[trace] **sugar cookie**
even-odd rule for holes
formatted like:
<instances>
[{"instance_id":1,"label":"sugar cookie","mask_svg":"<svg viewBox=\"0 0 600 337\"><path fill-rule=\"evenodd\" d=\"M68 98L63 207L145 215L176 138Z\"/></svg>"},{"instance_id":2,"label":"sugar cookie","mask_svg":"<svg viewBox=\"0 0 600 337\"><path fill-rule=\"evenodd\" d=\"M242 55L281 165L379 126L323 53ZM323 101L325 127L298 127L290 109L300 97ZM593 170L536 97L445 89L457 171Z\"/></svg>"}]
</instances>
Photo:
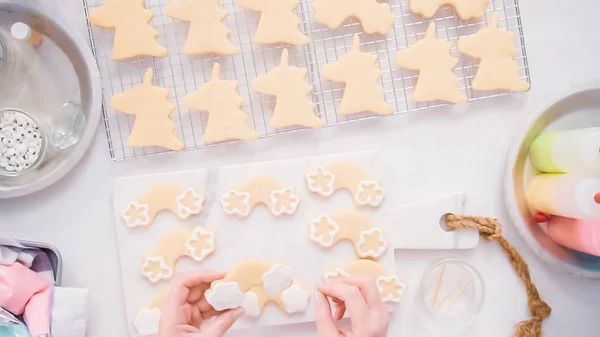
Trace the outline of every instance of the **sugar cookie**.
<instances>
[{"instance_id":1,"label":"sugar cookie","mask_svg":"<svg viewBox=\"0 0 600 337\"><path fill-rule=\"evenodd\" d=\"M385 103L383 89L379 83L382 73L376 66L377 59L377 55L361 52L359 51L360 40L358 34L355 34L351 51L341 57L338 61L324 65L321 71L321 76L326 79L338 82L342 82L346 84L339 110L340 115L346 115L363 112L373 112L379 115L389 115L394 112L393 108Z\"/></svg>"},{"instance_id":2,"label":"sugar cookie","mask_svg":"<svg viewBox=\"0 0 600 337\"><path fill-rule=\"evenodd\" d=\"M311 91L313 87L305 82L305 78L307 74L306 69L288 65L288 49L283 49L281 59L281 64L262 77L257 78L252 81L252 89L257 92L268 95L276 96L277 100L272 118L269 125L273 128L278 128L290 126L301 126L313 128L323 127L324 122L313 113L314 104L306 95Z\"/></svg>"},{"instance_id":3,"label":"sugar cookie","mask_svg":"<svg viewBox=\"0 0 600 337\"><path fill-rule=\"evenodd\" d=\"M157 335L159 328L159 324L161 313L161 309L167 298L169 292L168 288L160 292L147 307L140 308L133 319L132 324L136 331L141 336L146 336Z\"/></svg>"},{"instance_id":4,"label":"sugar cookie","mask_svg":"<svg viewBox=\"0 0 600 337\"><path fill-rule=\"evenodd\" d=\"M239 262L228 271L225 278L213 282L210 289L205 294L207 301L215 310L219 311L236 308L241 306L245 308L246 315L255 317L261 314L267 302L273 302L288 313L303 312L307 310L310 294L304 285L293 280L293 268L281 261L248 260Z\"/></svg>"},{"instance_id":5,"label":"sugar cookie","mask_svg":"<svg viewBox=\"0 0 600 337\"><path fill-rule=\"evenodd\" d=\"M458 61L450 55L451 42L436 39L436 34L435 23L431 22L428 27L425 38L417 42L412 46L397 53L395 59L397 66L400 67L419 71L418 79L414 89L413 99L418 102L425 102L429 101L440 100L458 103L467 103L467 97L457 89L458 77L454 74L453 69Z\"/></svg>"},{"instance_id":6,"label":"sugar cookie","mask_svg":"<svg viewBox=\"0 0 600 337\"><path fill-rule=\"evenodd\" d=\"M220 73L220 65L214 62L212 77L210 81L201 86L199 90L184 97L184 103L187 108L208 111L209 115L203 138L207 142L215 142L224 141L230 139L238 139L245 140L256 139L260 136L247 125L247 117L241 109L244 101L238 94L238 81L224 80L219 79Z\"/></svg>"},{"instance_id":7,"label":"sugar cookie","mask_svg":"<svg viewBox=\"0 0 600 337\"><path fill-rule=\"evenodd\" d=\"M300 21L294 13L299 4L299 0L237 0L237 4L241 7L249 10L261 12L257 30L252 39L253 43L266 44L283 43L295 45L303 45L308 43L308 37L301 33L298 28Z\"/></svg>"},{"instance_id":8,"label":"sugar cookie","mask_svg":"<svg viewBox=\"0 0 600 337\"><path fill-rule=\"evenodd\" d=\"M148 278L153 284L162 280L170 279L173 276L176 262L181 256L188 256L196 261L200 262L215 251L215 234L201 227L197 227L191 230L181 228L175 229L167 233L159 242L152 252L145 256L141 270L142 274Z\"/></svg>"},{"instance_id":9,"label":"sugar cookie","mask_svg":"<svg viewBox=\"0 0 600 337\"><path fill-rule=\"evenodd\" d=\"M112 60L124 60L142 56L146 56L163 57L167 55L167 50L156 41L158 34L156 30L149 25L153 17L153 13L144 7L144 0L107 0L105 4L91 10L89 14L89 23L94 26L109 29L114 29L114 40L112 54Z\"/></svg>"},{"instance_id":10,"label":"sugar cookie","mask_svg":"<svg viewBox=\"0 0 600 337\"><path fill-rule=\"evenodd\" d=\"M406 286L401 282L397 276L391 274L378 263L374 261L366 259L356 260L343 267L334 268L334 269L324 275L325 281L352 276L369 277L374 279L379 290L380 295L384 302L391 302L398 303L402 294L406 291Z\"/></svg>"},{"instance_id":11,"label":"sugar cookie","mask_svg":"<svg viewBox=\"0 0 600 337\"><path fill-rule=\"evenodd\" d=\"M351 163L337 163L325 167L318 165L312 170L305 175L308 190L324 197L328 197L332 195L337 191L344 188L352 193L354 203L361 206L379 207L382 202L385 195L385 191L382 187L380 182L369 177L365 171L358 165Z\"/></svg>"},{"instance_id":12,"label":"sugar cookie","mask_svg":"<svg viewBox=\"0 0 600 337\"><path fill-rule=\"evenodd\" d=\"M452 5L457 15L463 20L467 20L484 16L485 10L489 4L489 0L409 0L409 5L410 9L413 13L421 15L427 18L433 17L439 8L444 5Z\"/></svg>"},{"instance_id":13,"label":"sugar cookie","mask_svg":"<svg viewBox=\"0 0 600 337\"><path fill-rule=\"evenodd\" d=\"M498 24L499 14L495 12L487 28L482 29L474 35L465 37L459 39L457 47L460 52L474 58L480 60L475 76L471 84L473 90L502 90L518 92L523 92L529 90L530 85L527 81L520 79L520 68L514 57L518 54L518 50L514 43L516 33L502 30L498 28Z\"/></svg>"},{"instance_id":14,"label":"sugar cookie","mask_svg":"<svg viewBox=\"0 0 600 337\"><path fill-rule=\"evenodd\" d=\"M174 150L180 150L184 148L184 144L173 135L175 125L169 116L176 108L167 101L171 90L152 85L152 79L153 73L152 68L148 68L145 74L143 83L123 93L113 96L111 100L111 106L116 110L136 116L132 131L128 139L127 145L132 147L151 146L159 146Z\"/></svg>"},{"instance_id":15,"label":"sugar cookie","mask_svg":"<svg viewBox=\"0 0 600 337\"><path fill-rule=\"evenodd\" d=\"M164 210L168 210L177 216L182 219L186 219L192 215L198 214L202 212L205 199L204 195L195 188L169 184L160 184L151 187L145 194L136 200L130 202L121 214L127 227L149 226L155 219L160 211Z\"/></svg>"},{"instance_id":16,"label":"sugar cookie","mask_svg":"<svg viewBox=\"0 0 600 337\"><path fill-rule=\"evenodd\" d=\"M285 187L273 178L265 176L257 176L247 180L244 184L237 188L228 190L220 199L223 209L226 214L247 217L256 205L260 203L264 204L270 210L273 215L278 216L285 214L290 215L295 213L300 203L300 199L297 195L295 188L291 187Z\"/></svg>"},{"instance_id":17,"label":"sugar cookie","mask_svg":"<svg viewBox=\"0 0 600 337\"><path fill-rule=\"evenodd\" d=\"M313 7L315 14L317 23L324 24L331 29L337 29L346 18L355 17L361 24L364 32L368 34L378 33L381 34L387 34L394 22L395 16L391 11L389 4L385 3L378 3L377 0L315 0Z\"/></svg>"},{"instance_id":18,"label":"sugar cookie","mask_svg":"<svg viewBox=\"0 0 600 337\"><path fill-rule=\"evenodd\" d=\"M227 14L227 12L220 7L220 0L178 0L180 1L168 3L165 7L165 11L166 15L172 18L190 23L188 34L183 50L184 54L212 54L233 55L239 53L239 49L229 41L229 30L223 23Z\"/></svg>"},{"instance_id":19,"label":"sugar cookie","mask_svg":"<svg viewBox=\"0 0 600 337\"><path fill-rule=\"evenodd\" d=\"M309 222L309 236L311 240L324 247L329 248L335 245L342 240L348 240L352 242L356 254L361 258L372 258L376 259L382 256L386 250L388 245L382 230L378 228L374 228L368 218L360 212L354 211L346 211L331 215L322 215L312 219Z\"/></svg>"}]
</instances>

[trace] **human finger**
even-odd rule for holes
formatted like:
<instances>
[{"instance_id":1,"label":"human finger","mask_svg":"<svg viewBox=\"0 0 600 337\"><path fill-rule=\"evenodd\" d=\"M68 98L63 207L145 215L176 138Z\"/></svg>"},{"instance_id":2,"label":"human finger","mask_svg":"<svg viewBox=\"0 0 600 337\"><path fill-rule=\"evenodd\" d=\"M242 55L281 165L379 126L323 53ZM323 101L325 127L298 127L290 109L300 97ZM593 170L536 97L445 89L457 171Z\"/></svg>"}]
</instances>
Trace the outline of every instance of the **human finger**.
<instances>
[{"instance_id":1,"label":"human finger","mask_svg":"<svg viewBox=\"0 0 600 337\"><path fill-rule=\"evenodd\" d=\"M224 274L215 271L207 270L202 270L202 271L186 273L180 273L174 278L173 283L166 300L162 312L161 319L168 323L185 323L181 311L181 306L186 303L191 290L190 289L196 286L209 283L217 279L222 278Z\"/></svg>"},{"instance_id":2,"label":"human finger","mask_svg":"<svg viewBox=\"0 0 600 337\"><path fill-rule=\"evenodd\" d=\"M334 314L333 316L336 321L338 321L342 319L346 311L346 308L344 302L334 302Z\"/></svg>"},{"instance_id":3,"label":"human finger","mask_svg":"<svg viewBox=\"0 0 600 337\"><path fill-rule=\"evenodd\" d=\"M339 337L339 331L334 319L332 315L331 308L327 299L325 295L318 290L315 290L315 319L317 330L318 336L323 337Z\"/></svg>"},{"instance_id":4,"label":"human finger","mask_svg":"<svg viewBox=\"0 0 600 337\"><path fill-rule=\"evenodd\" d=\"M200 335L202 337L220 337L224 335L231 327L246 311L240 307L235 309L227 311L216 317Z\"/></svg>"},{"instance_id":5,"label":"human finger","mask_svg":"<svg viewBox=\"0 0 600 337\"><path fill-rule=\"evenodd\" d=\"M379 312L387 312L387 307L381 298L381 295L377 286L375 282L372 278L352 277L347 277L336 280L341 283L346 284L353 286L358 287L364 297L367 304L370 308L375 310Z\"/></svg>"},{"instance_id":6,"label":"human finger","mask_svg":"<svg viewBox=\"0 0 600 337\"><path fill-rule=\"evenodd\" d=\"M344 302L346 309L350 315L351 318L356 319L364 319L369 313L369 309L361 292L357 287L337 282L338 281L331 281L317 285L317 289L325 295L336 298Z\"/></svg>"}]
</instances>

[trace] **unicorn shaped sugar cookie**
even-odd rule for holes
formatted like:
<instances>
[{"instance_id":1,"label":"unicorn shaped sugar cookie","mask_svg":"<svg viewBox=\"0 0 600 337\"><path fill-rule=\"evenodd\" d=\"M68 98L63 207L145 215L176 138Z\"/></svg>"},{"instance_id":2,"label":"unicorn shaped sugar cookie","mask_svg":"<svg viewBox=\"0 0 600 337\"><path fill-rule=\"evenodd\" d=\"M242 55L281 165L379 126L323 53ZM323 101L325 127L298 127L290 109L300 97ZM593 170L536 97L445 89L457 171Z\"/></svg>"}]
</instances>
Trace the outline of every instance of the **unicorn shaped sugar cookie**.
<instances>
[{"instance_id":1,"label":"unicorn shaped sugar cookie","mask_svg":"<svg viewBox=\"0 0 600 337\"><path fill-rule=\"evenodd\" d=\"M521 79L519 74L520 68L518 64L514 59L518 52L518 48L514 45L515 33L498 29L498 21L499 17L497 12L495 12L487 28L484 28L474 35L458 39L458 50L462 53L480 60L477 71L471 85L473 90L502 90L520 92L528 91L531 85L526 81Z\"/></svg>"},{"instance_id":2,"label":"unicorn shaped sugar cookie","mask_svg":"<svg viewBox=\"0 0 600 337\"><path fill-rule=\"evenodd\" d=\"M144 0L107 0L105 4L90 11L89 18L89 24L102 28L114 29L114 41L112 55L112 60L123 60L142 56L165 57L168 51L156 41L158 34L156 30L149 25L153 17L153 13L144 7Z\"/></svg>"},{"instance_id":3,"label":"unicorn shaped sugar cookie","mask_svg":"<svg viewBox=\"0 0 600 337\"><path fill-rule=\"evenodd\" d=\"M391 11L389 4L385 3L378 3L377 0L316 0L313 5L317 23L324 24L331 29L337 29L347 18L354 17L360 21L364 32L368 34L378 33L381 34L386 34L394 23L395 16Z\"/></svg>"},{"instance_id":4,"label":"unicorn shaped sugar cookie","mask_svg":"<svg viewBox=\"0 0 600 337\"><path fill-rule=\"evenodd\" d=\"M303 45L308 43L308 38L298 30L298 26L301 20L293 13L299 4L299 0L237 0L237 4L241 7L249 10L261 12L257 30L252 39L254 43L264 44L285 43L295 45Z\"/></svg>"},{"instance_id":5,"label":"unicorn shaped sugar cookie","mask_svg":"<svg viewBox=\"0 0 600 337\"><path fill-rule=\"evenodd\" d=\"M489 0L409 0L409 6L411 11L416 14L419 14L427 18L433 17L439 8L444 5L449 5L453 6L456 13L462 20L467 20L484 16L485 10L489 4Z\"/></svg>"},{"instance_id":6,"label":"unicorn shaped sugar cookie","mask_svg":"<svg viewBox=\"0 0 600 337\"><path fill-rule=\"evenodd\" d=\"M262 77L257 78L252 81L252 89L256 92L268 95L276 96L277 100L272 118L270 124L271 128L278 128L290 126L302 126L312 128L322 127L325 123L313 113L314 103L306 95L312 90L312 86L305 82L305 78L308 70L288 65L288 50L284 49L282 53L280 65Z\"/></svg>"},{"instance_id":7,"label":"unicorn shaped sugar cookie","mask_svg":"<svg viewBox=\"0 0 600 337\"><path fill-rule=\"evenodd\" d=\"M219 0L180 0L166 5L165 9L166 15L172 18L190 23L188 34L183 50L187 54L212 54L233 55L239 53L239 49L229 41L229 29L222 23L228 13L219 6Z\"/></svg>"},{"instance_id":8,"label":"unicorn shaped sugar cookie","mask_svg":"<svg viewBox=\"0 0 600 337\"><path fill-rule=\"evenodd\" d=\"M219 63L214 63L212 77L210 81L201 86L199 90L191 94L187 95L184 99L184 103L187 108L208 111L209 116L203 139L207 142L216 142L231 139L238 139L249 140L258 138L258 134L247 125L247 118L243 111L240 109L244 102L237 92L239 82L230 80L220 80L220 67Z\"/></svg>"},{"instance_id":9,"label":"unicorn shaped sugar cookie","mask_svg":"<svg viewBox=\"0 0 600 337\"><path fill-rule=\"evenodd\" d=\"M136 116L132 131L128 139L127 145L132 147L151 146L159 146L173 150L180 150L184 148L184 144L173 135L175 125L169 116L176 109L173 105L169 103L168 98L170 90L152 85L152 80L153 72L152 68L148 68L144 77L143 83L123 93L113 96L111 100L111 106L116 110Z\"/></svg>"},{"instance_id":10,"label":"unicorn shaped sugar cookie","mask_svg":"<svg viewBox=\"0 0 600 337\"><path fill-rule=\"evenodd\" d=\"M357 113L365 111L369 112L373 112L379 115L389 115L394 112L392 108L385 103L383 89L378 82L383 73L376 67L377 55L361 52L359 51L360 39L357 33L355 34L353 40L351 51L344 55L335 62L327 64L322 68L321 74L323 78L338 82L344 82L346 85L339 110L341 115L345 115Z\"/></svg>"},{"instance_id":11,"label":"unicorn shaped sugar cookie","mask_svg":"<svg viewBox=\"0 0 600 337\"><path fill-rule=\"evenodd\" d=\"M457 89L458 77L454 74L453 69L457 62L450 54L451 42L436 39L435 33L436 33L435 23L432 22L428 27L425 38L417 42L412 46L397 53L395 60L398 67L419 71L418 79L414 89L413 99L418 102L425 102L429 101L440 100L458 103L463 103L467 102L467 97Z\"/></svg>"}]
</instances>

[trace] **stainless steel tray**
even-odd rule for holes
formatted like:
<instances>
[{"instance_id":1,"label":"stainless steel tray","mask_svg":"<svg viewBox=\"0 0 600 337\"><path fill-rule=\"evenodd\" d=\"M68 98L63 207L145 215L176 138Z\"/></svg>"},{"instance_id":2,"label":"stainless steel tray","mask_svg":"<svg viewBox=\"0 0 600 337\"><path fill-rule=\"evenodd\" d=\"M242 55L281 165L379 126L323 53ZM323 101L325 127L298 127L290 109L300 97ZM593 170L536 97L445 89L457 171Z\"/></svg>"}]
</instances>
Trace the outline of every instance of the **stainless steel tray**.
<instances>
[{"instance_id":1,"label":"stainless steel tray","mask_svg":"<svg viewBox=\"0 0 600 337\"><path fill-rule=\"evenodd\" d=\"M52 265L55 283L54 284L58 286L61 282L62 268L62 256L57 248L49 244L38 242L23 240L18 240L16 241L26 247L33 248L38 248L48 255L49 258Z\"/></svg>"},{"instance_id":2,"label":"stainless steel tray","mask_svg":"<svg viewBox=\"0 0 600 337\"><path fill-rule=\"evenodd\" d=\"M530 163L529 156L529 149L533 141L541 132L571 129L594 126L600 126L600 82L597 86L593 85L571 89L558 95L551 101L529 117L517 133L508 155L504 180L505 194L505 201L512 220L518 231L530 248L543 260L558 270L579 276L600 279L600 258L577 252L560 246L552 241L546 234L542 227L534 221L532 212L527 205L525 194L529 180L537 173Z\"/></svg>"}]
</instances>

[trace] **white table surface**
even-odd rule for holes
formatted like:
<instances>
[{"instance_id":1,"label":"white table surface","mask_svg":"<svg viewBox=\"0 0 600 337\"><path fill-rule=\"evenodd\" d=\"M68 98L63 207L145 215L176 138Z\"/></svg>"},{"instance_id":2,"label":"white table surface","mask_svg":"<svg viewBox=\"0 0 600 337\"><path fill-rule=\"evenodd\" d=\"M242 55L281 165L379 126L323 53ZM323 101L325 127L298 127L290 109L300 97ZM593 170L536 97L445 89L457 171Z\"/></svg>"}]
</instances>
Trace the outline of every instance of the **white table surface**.
<instances>
[{"instance_id":1,"label":"white table surface","mask_svg":"<svg viewBox=\"0 0 600 337\"><path fill-rule=\"evenodd\" d=\"M463 191L479 196L484 215L500 217L507 237L521 253L530 266L532 276L542 296L553 309L552 316L544 323L545 335L551 337L576 336L597 336L600 329L600 283L559 274L543 265L525 245L512 226L503 203L502 184L505 156L514 132L525 116L558 91L572 86L600 80L600 39L596 33L600 2L593 0L521 0L521 11L533 86L529 93L468 104L461 110L441 109L408 113L404 115L258 141L252 151L241 151L233 145L118 163L111 162L103 128L99 127L96 138L84 159L65 179L40 193L17 199L0 201L0 233L17 238L43 241L57 246L64 257L63 282L65 286L84 287L90 290L88 335L92 337L125 336L127 331L122 298L111 202L112 180L122 175L171 170L176 168L209 167L285 158L289 156L306 156L356 150L378 150L391 152L387 164L397 172L405 200L409 201ZM416 304L416 287L425 267L438 258L460 256L470 261L482 274L486 286L485 300L481 314L468 330L447 336L512 336L514 323L528 318L525 291L498 246L483 242L475 251L461 253L397 251L398 271L412 288L392 320L389 336L441 336L445 334L428 332L420 320ZM233 336L315 336L314 324L305 324L272 329L237 332ZM60 9L80 32L85 33L81 0L37 0L60 3Z\"/></svg>"}]
</instances>

